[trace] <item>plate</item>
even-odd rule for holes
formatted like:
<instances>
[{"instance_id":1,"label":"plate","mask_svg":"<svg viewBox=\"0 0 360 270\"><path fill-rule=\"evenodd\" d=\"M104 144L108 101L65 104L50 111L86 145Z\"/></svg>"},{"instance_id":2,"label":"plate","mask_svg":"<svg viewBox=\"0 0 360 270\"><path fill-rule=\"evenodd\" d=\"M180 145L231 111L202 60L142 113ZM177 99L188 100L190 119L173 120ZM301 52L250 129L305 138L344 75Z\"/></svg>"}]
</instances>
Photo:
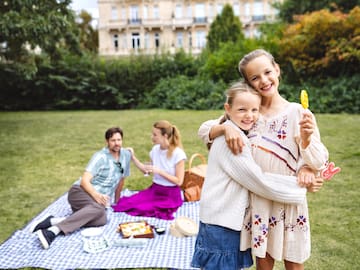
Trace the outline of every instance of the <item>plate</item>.
<instances>
[{"instance_id":1,"label":"plate","mask_svg":"<svg viewBox=\"0 0 360 270\"><path fill-rule=\"evenodd\" d=\"M191 219L186 217L180 217L175 220L175 228L182 234L186 236L193 236L197 234L199 229L197 224Z\"/></svg>"},{"instance_id":2,"label":"plate","mask_svg":"<svg viewBox=\"0 0 360 270\"><path fill-rule=\"evenodd\" d=\"M96 253L101 252L109 248L110 247L109 243L106 238L102 237L97 237L99 238L85 238L83 239L84 243L83 248L85 252L90 253Z\"/></svg>"},{"instance_id":3,"label":"plate","mask_svg":"<svg viewBox=\"0 0 360 270\"><path fill-rule=\"evenodd\" d=\"M101 235L103 231L102 228L96 227L92 227L84 229L81 231L81 235L85 237L92 237Z\"/></svg>"}]
</instances>

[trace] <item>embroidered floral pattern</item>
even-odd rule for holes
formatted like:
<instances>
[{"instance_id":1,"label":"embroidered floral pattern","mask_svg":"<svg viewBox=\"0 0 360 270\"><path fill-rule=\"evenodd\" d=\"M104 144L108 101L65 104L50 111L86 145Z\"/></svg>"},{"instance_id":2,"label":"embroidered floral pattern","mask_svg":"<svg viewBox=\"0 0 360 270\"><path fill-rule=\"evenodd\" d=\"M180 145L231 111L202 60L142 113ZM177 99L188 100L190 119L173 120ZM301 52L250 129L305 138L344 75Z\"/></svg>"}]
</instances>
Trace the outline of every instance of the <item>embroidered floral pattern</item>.
<instances>
[{"instance_id":1,"label":"embroidered floral pattern","mask_svg":"<svg viewBox=\"0 0 360 270\"><path fill-rule=\"evenodd\" d=\"M261 223L262 219L261 215L257 214L254 215L253 225L249 224L243 226L248 230L251 229L252 232L258 236L253 238L253 247L258 248L262 246L266 242L266 238L268 237L269 230L276 227L281 221L284 222L285 220L285 213L284 209L281 209L278 220L276 216L271 216L268 220L268 224L264 223ZM290 224L285 225L285 230L291 232L301 231L306 232L308 229L308 224L306 216L300 214L296 219L293 224L289 223Z\"/></svg>"},{"instance_id":2,"label":"embroidered floral pattern","mask_svg":"<svg viewBox=\"0 0 360 270\"><path fill-rule=\"evenodd\" d=\"M257 214L255 214L254 217L254 224L257 225L261 224L261 220L262 220L260 216Z\"/></svg>"},{"instance_id":3,"label":"embroidered floral pattern","mask_svg":"<svg viewBox=\"0 0 360 270\"><path fill-rule=\"evenodd\" d=\"M259 237L254 237L254 246L253 244L254 248L257 248L261 246L261 244L265 243L264 242L264 238L261 236L257 236Z\"/></svg>"},{"instance_id":4,"label":"embroidered floral pattern","mask_svg":"<svg viewBox=\"0 0 360 270\"><path fill-rule=\"evenodd\" d=\"M273 216L269 218L269 227L275 227L277 225L277 221L275 217Z\"/></svg>"}]
</instances>

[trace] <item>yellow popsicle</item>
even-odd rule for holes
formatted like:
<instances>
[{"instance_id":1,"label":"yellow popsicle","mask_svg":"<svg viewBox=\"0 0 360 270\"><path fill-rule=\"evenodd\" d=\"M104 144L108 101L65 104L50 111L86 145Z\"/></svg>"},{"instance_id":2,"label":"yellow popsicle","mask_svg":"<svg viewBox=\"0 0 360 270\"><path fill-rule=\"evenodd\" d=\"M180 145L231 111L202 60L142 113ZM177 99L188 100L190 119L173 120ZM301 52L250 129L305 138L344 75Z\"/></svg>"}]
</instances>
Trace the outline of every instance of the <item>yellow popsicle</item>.
<instances>
[{"instance_id":1,"label":"yellow popsicle","mask_svg":"<svg viewBox=\"0 0 360 270\"><path fill-rule=\"evenodd\" d=\"M309 107L309 103L307 91L305 90L301 90L300 98L301 104L305 110L306 109Z\"/></svg>"}]
</instances>

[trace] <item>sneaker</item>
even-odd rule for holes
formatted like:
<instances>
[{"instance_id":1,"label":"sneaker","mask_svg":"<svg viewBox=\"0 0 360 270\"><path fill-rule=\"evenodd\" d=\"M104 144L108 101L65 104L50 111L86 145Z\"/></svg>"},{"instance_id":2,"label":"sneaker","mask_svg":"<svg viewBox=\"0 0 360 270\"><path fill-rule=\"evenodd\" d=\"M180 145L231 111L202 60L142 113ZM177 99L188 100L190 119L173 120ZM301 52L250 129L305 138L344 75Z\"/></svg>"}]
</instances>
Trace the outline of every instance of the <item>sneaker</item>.
<instances>
[{"instance_id":1,"label":"sneaker","mask_svg":"<svg viewBox=\"0 0 360 270\"><path fill-rule=\"evenodd\" d=\"M42 229L46 229L50 227L51 225L51 221L50 223L51 218L55 217L51 215L52 216L49 216L42 221L36 224L35 224L33 228L31 228L31 232L34 232Z\"/></svg>"},{"instance_id":2,"label":"sneaker","mask_svg":"<svg viewBox=\"0 0 360 270\"><path fill-rule=\"evenodd\" d=\"M36 232L39 239L44 249L48 249L49 248L51 243L52 243L56 236L55 235L52 231L44 229L41 229Z\"/></svg>"}]
</instances>

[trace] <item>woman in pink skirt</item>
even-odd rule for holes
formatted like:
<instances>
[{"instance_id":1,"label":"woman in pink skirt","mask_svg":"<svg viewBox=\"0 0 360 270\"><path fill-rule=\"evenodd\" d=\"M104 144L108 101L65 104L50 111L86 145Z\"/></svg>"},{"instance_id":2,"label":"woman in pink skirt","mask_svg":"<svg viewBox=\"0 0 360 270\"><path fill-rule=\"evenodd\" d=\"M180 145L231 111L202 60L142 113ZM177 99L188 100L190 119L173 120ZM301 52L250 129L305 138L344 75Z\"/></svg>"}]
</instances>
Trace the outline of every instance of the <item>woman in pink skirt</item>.
<instances>
[{"instance_id":1,"label":"woman in pink skirt","mask_svg":"<svg viewBox=\"0 0 360 270\"><path fill-rule=\"evenodd\" d=\"M137 167L146 174L153 174L152 185L144 190L140 191L132 196L120 198L117 204L113 206L114 212L125 212L130 215L137 216L155 217L161 219L170 220L174 219L173 213L183 204L180 186L182 184L184 177L186 155L182 147L180 132L176 127L166 120L162 120L154 123L152 130L152 141L154 145L149 154L150 155L151 165L145 165L137 159L132 150L132 159Z\"/></svg>"}]
</instances>

